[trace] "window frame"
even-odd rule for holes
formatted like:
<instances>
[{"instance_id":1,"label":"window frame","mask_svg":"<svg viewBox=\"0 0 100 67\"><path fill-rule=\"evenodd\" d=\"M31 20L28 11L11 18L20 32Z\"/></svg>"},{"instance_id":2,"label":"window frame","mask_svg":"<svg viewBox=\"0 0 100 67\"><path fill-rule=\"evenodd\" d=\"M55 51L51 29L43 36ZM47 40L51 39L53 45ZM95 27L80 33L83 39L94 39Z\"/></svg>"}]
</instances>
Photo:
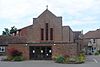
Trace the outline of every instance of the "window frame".
<instances>
[{"instance_id":1,"label":"window frame","mask_svg":"<svg viewBox=\"0 0 100 67\"><path fill-rule=\"evenodd\" d=\"M0 53L6 52L5 51L6 48L4 46L0 46Z\"/></svg>"}]
</instances>

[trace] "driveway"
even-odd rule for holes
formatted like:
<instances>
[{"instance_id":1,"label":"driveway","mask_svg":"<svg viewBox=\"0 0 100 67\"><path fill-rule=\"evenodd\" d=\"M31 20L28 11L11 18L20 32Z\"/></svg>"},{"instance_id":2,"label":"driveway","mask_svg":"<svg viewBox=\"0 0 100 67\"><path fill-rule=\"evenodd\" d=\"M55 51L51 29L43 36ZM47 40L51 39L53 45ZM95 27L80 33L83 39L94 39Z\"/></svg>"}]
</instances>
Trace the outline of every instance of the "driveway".
<instances>
[{"instance_id":1,"label":"driveway","mask_svg":"<svg viewBox=\"0 0 100 67\"><path fill-rule=\"evenodd\" d=\"M87 55L86 58L86 63L100 63L100 56L91 55Z\"/></svg>"}]
</instances>

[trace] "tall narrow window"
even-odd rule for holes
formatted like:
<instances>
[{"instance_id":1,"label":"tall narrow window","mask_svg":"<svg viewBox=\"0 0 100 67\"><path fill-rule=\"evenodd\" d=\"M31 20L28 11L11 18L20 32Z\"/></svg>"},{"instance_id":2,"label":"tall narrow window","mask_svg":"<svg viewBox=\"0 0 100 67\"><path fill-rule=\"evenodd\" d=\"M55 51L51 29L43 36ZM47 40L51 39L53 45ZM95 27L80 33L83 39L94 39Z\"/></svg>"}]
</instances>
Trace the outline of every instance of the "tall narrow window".
<instances>
[{"instance_id":1,"label":"tall narrow window","mask_svg":"<svg viewBox=\"0 0 100 67\"><path fill-rule=\"evenodd\" d=\"M45 26L45 32L46 40L48 40L48 23L46 23Z\"/></svg>"},{"instance_id":2,"label":"tall narrow window","mask_svg":"<svg viewBox=\"0 0 100 67\"><path fill-rule=\"evenodd\" d=\"M41 40L44 40L44 30L45 29L41 28Z\"/></svg>"},{"instance_id":3,"label":"tall narrow window","mask_svg":"<svg viewBox=\"0 0 100 67\"><path fill-rule=\"evenodd\" d=\"M53 28L50 28L50 40L53 40Z\"/></svg>"}]
</instances>

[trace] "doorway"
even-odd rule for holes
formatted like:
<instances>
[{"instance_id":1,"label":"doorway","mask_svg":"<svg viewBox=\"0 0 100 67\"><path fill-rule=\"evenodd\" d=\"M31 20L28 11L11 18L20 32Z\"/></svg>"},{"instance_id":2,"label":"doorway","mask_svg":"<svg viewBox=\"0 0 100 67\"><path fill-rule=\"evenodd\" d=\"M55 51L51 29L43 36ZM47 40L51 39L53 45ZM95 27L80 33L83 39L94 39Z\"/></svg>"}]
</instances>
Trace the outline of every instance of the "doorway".
<instances>
[{"instance_id":1,"label":"doorway","mask_svg":"<svg viewBox=\"0 0 100 67\"><path fill-rule=\"evenodd\" d=\"M52 58L52 49L51 48L53 47L49 46L31 46L29 47L30 51L30 59L33 60L51 60Z\"/></svg>"}]
</instances>

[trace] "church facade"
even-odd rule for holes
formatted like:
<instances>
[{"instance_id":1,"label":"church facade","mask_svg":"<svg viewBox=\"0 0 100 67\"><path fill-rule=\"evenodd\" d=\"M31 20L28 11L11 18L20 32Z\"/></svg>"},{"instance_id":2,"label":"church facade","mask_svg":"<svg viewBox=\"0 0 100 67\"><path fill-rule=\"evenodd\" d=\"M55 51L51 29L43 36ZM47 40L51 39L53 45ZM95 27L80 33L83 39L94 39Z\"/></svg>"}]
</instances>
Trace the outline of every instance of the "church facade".
<instances>
[{"instance_id":1,"label":"church facade","mask_svg":"<svg viewBox=\"0 0 100 67\"><path fill-rule=\"evenodd\" d=\"M79 32L72 31L72 29L68 26L62 26L62 17L54 15L54 14L47 9L44 12L36 18L33 18L33 24L31 25L18 30L16 32L12 33L12 36L10 37L15 37L12 39L16 39L12 41L7 43L6 49L5 50L7 55L9 55L9 50L11 49L15 49L21 51L25 59L30 60L28 59L37 60L48 60L53 58L54 56L61 55L75 56L76 55L80 52L82 48L81 45L82 45L80 41L81 41L81 37L78 37L82 35L82 34L79 30Z\"/></svg>"}]
</instances>

